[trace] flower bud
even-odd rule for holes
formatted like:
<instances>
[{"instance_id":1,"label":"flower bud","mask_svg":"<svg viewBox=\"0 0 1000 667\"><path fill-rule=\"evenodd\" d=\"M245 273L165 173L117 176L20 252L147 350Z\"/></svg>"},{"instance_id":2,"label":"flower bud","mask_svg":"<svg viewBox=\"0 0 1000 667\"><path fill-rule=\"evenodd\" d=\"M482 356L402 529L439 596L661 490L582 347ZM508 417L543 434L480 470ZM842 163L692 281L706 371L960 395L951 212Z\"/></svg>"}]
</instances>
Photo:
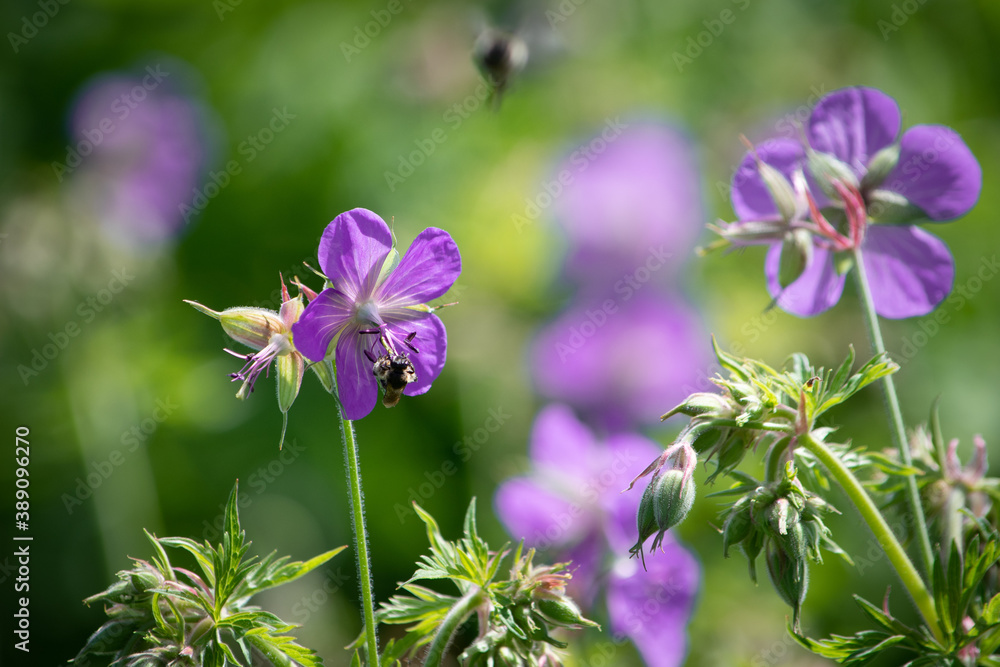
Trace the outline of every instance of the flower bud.
<instances>
[{"instance_id":1,"label":"flower bud","mask_svg":"<svg viewBox=\"0 0 1000 667\"><path fill-rule=\"evenodd\" d=\"M651 482L644 491L637 514L638 541L630 550L631 556L642 555L642 546L646 540L656 531L656 524L655 511L653 507L653 485Z\"/></svg>"},{"instance_id":2,"label":"flower bud","mask_svg":"<svg viewBox=\"0 0 1000 667\"><path fill-rule=\"evenodd\" d=\"M656 549L662 542L665 532L682 522L689 512L694 502L696 494L695 484L689 479L685 479L684 471L677 469L672 469L661 473L650 484L653 490L653 502L654 514L659 532L653 542L652 549Z\"/></svg>"},{"instance_id":3,"label":"flower bud","mask_svg":"<svg viewBox=\"0 0 1000 667\"><path fill-rule=\"evenodd\" d=\"M857 177L851 167L837 158L833 155L808 149L807 159L809 170L824 193L832 201L842 201L841 196L834 184L835 181L847 185L854 190L858 190L859 184Z\"/></svg>"},{"instance_id":4,"label":"flower bud","mask_svg":"<svg viewBox=\"0 0 1000 667\"><path fill-rule=\"evenodd\" d=\"M599 627L597 623L583 617L581 611L571 599L563 596L555 596L550 593L542 593L535 601L535 606L541 614L543 619L557 626L576 628L589 627ZM542 590L536 588L536 592Z\"/></svg>"},{"instance_id":5,"label":"flower bud","mask_svg":"<svg viewBox=\"0 0 1000 667\"><path fill-rule=\"evenodd\" d=\"M236 307L227 309L221 312L214 311L194 301L184 300L201 312L220 321L224 330L231 338L256 350L260 350L266 346L274 333L281 331L284 327L283 322L279 314L263 308L245 307Z\"/></svg>"},{"instance_id":6,"label":"flower bud","mask_svg":"<svg viewBox=\"0 0 1000 667\"><path fill-rule=\"evenodd\" d=\"M809 231L801 228L791 230L785 235L780 252L778 278L779 284L782 288L786 288L800 277L812 262L813 252L813 240Z\"/></svg>"},{"instance_id":7,"label":"flower bud","mask_svg":"<svg viewBox=\"0 0 1000 667\"><path fill-rule=\"evenodd\" d=\"M676 414L682 414L689 417L698 417L702 416L728 419L733 416L734 410L728 399L720 394L704 392L692 394L682 403L660 417L662 421Z\"/></svg>"},{"instance_id":8,"label":"flower bud","mask_svg":"<svg viewBox=\"0 0 1000 667\"><path fill-rule=\"evenodd\" d=\"M768 544L765 554L765 558L770 578L775 589L786 603L793 608L793 623L796 630L799 625L799 614L807 593L809 573L807 561L803 558L794 557L772 542Z\"/></svg>"},{"instance_id":9,"label":"flower bud","mask_svg":"<svg viewBox=\"0 0 1000 667\"><path fill-rule=\"evenodd\" d=\"M767 189L783 221L791 221L796 217L797 209L795 193L792 185L782 173L762 160L758 159L757 164L758 171L762 181Z\"/></svg>"},{"instance_id":10,"label":"flower bud","mask_svg":"<svg viewBox=\"0 0 1000 667\"><path fill-rule=\"evenodd\" d=\"M749 537L754 528L750 512L750 505L748 497L743 497L733 506L723 528L723 547L724 557L728 558L728 551L730 546L742 542Z\"/></svg>"},{"instance_id":11,"label":"flower bud","mask_svg":"<svg viewBox=\"0 0 1000 667\"><path fill-rule=\"evenodd\" d=\"M900 157L900 147L897 143L886 147L875 153L869 161L866 173L862 176L861 191L866 192L879 187L896 167Z\"/></svg>"}]
</instances>

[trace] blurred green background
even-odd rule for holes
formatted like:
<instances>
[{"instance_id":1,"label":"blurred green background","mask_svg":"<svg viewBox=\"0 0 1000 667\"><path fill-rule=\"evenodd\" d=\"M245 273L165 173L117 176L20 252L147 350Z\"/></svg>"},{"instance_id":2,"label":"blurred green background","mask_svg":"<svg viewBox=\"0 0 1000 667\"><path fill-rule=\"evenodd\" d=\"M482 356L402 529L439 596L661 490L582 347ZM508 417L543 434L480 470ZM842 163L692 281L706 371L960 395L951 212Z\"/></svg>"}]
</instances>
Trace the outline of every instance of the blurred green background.
<instances>
[{"instance_id":1,"label":"blurred green background","mask_svg":"<svg viewBox=\"0 0 1000 667\"><path fill-rule=\"evenodd\" d=\"M397 511L450 460L459 471L419 499L454 537L470 495L480 497L480 522L492 544L506 539L489 502L499 481L527 469L526 438L541 401L533 392L526 352L534 331L563 308L570 290L557 279L564 243L545 217L519 231L513 222L565 153L617 115L665 118L686 128L699 148L708 222L730 216L727 181L744 150L738 135L763 140L782 119L804 118L817 96L849 84L875 85L898 100L905 126L944 123L960 132L982 165L985 185L978 206L963 220L933 227L956 255L956 283L976 292L933 333L927 319L885 323L887 347L897 354L908 340L919 349L898 376L908 425L924 420L937 395L947 437L961 437L966 456L974 433L982 433L996 455L1000 436L997 383L1000 376L1000 283L988 267L998 253L1000 202L992 185L1000 160L1000 5L994 2L570 1L517 5L401 1L400 10L365 43L356 33L387 9L388 2L313 2L56 0L34 34L24 24L45 9L37 0L7 0L0 9L7 44L0 48L0 412L10 450L0 470L2 534L13 533L13 430L21 424L31 431L31 650L27 656L12 650L11 628L3 626L3 664L55 665L69 660L104 616L80 600L106 587L131 556L151 555L142 532L215 538L213 524L236 477L247 502L241 515L257 554L275 550L301 560L351 541L339 430L333 401L310 376L292 410L285 451L276 449L281 422L270 377L243 403L225 374L238 369L219 326L181 302L190 298L217 309L235 305L276 305L278 271L306 278L321 230L335 215L358 205L393 221L402 247L427 225L450 230L462 251L464 272L452 293L462 304L442 312L450 340L449 362L430 394L375 413L358 424L377 598L385 601L427 545L420 521ZM51 165L67 158L70 110L81 86L101 71L139 72L160 62L187 71L184 86L207 111L205 175L236 159L243 168L176 237L157 244L129 245L103 232L69 179L60 184ZM849 343L869 354L852 290L830 313L808 321L771 311L762 278L762 250L742 254L690 259L683 288L719 340L776 365L796 349L827 365L840 361ZM784 636L786 609L765 584L755 590L741 558L722 560L713 500L701 499L680 533L703 560L705 579L691 627L690 665L818 664ZM299 636L332 666L348 663L343 647L360 629L353 556L347 551L318 573L271 593L261 604L303 627ZM815 568L802 626L812 634L855 630L862 623L847 594L853 588L878 601L892 580L882 563L852 568L832 558ZM478 30L487 23L524 32L533 55L497 112L474 97L480 81L469 55ZM878 448L889 442L879 392L870 389L838 412L845 438ZM390 188L384 175L437 130L446 137L411 175ZM453 446L482 425L492 409L511 415L466 462ZM267 126L277 108L295 117L249 162L239 146ZM850 513L831 524L850 553L865 556L870 539ZM34 375L18 371L73 322L80 330ZM14 596L13 542L7 538L0 552L0 598L8 606ZM134 278L88 319L86 302L108 288L116 270ZM595 664L599 637L591 634L577 644L577 664ZM631 648L622 648L613 664L639 664ZM893 609L905 617L907 604L897 590ZM467 105L459 123L447 111L457 103ZM670 427L650 433L669 443Z\"/></svg>"}]
</instances>

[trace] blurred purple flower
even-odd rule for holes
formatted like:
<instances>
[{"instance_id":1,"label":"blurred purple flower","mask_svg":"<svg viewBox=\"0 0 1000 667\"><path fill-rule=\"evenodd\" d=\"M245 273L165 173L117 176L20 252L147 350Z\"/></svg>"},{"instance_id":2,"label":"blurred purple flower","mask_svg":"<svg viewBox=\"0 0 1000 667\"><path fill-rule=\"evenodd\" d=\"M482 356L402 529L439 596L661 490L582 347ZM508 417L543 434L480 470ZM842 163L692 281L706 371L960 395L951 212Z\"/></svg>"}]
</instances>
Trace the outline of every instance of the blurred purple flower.
<instances>
[{"instance_id":1,"label":"blurred purple flower","mask_svg":"<svg viewBox=\"0 0 1000 667\"><path fill-rule=\"evenodd\" d=\"M611 430L624 430L638 425L658 423L665 406L679 403L706 372L711 361L709 345L697 313L679 298L663 294L651 287L643 291L615 294L615 298L578 298L577 303L544 328L535 341L531 354L532 369L538 391L547 398L571 404L591 421Z\"/></svg>"},{"instance_id":2,"label":"blurred purple flower","mask_svg":"<svg viewBox=\"0 0 1000 667\"><path fill-rule=\"evenodd\" d=\"M175 91L168 77L179 73L161 70L158 66L148 68L144 76L106 75L88 84L78 98L72 116L74 143L67 152L66 163L55 168L60 179L81 165L78 188L92 203L100 220L115 238L135 243L156 243L175 235L190 218L181 207L190 206L206 161L207 129L204 110L193 99Z\"/></svg>"},{"instance_id":3,"label":"blurred purple flower","mask_svg":"<svg viewBox=\"0 0 1000 667\"><path fill-rule=\"evenodd\" d=\"M567 233L571 244L565 272L576 280L591 284L596 281L612 283L648 262L662 263L665 257L675 269L659 272L661 279L674 276L686 256L692 249L703 226L704 214L698 167L693 146L681 132L666 125L653 123L628 124L615 120L607 124L602 133L573 151L546 185L554 217Z\"/></svg>"},{"instance_id":4,"label":"blurred purple flower","mask_svg":"<svg viewBox=\"0 0 1000 667\"><path fill-rule=\"evenodd\" d=\"M811 220L789 220L790 227L810 230L813 249L799 278L782 288L779 278L783 247L780 231L775 239L762 235L758 242L771 243L764 266L769 290L783 310L805 318L824 312L839 301L847 277L834 266L835 253L849 251L860 245L876 311L882 316L895 319L929 314L950 292L954 276L954 263L946 243L913 224L870 224L869 212L876 212L895 199L919 208L930 221L944 221L964 214L975 204L982 185L981 167L956 132L941 126L916 126L904 133L899 143L899 160L886 175L870 175L868 169L873 156L893 145L900 128L899 111L893 99L872 88L848 88L830 94L819 101L806 126L811 150L829 154L848 167L854 178L832 179L828 185L839 193L838 207L846 218L847 230L828 224L820 208L831 202L813 183L799 194L813 200ZM722 231L724 235L783 219L760 172L757 159L774 168L789 182L803 184L808 152L800 143L786 138L767 141L745 156L733 179L731 198L739 222Z\"/></svg>"},{"instance_id":5,"label":"blurred purple flower","mask_svg":"<svg viewBox=\"0 0 1000 667\"><path fill-rule=\"evenodd\" d=\"M373 372L373 360L388 355L413 353L409 359L416 373L416 380L406 385L403 394L413 396L425 393L440 373L445 363L447 339L443 322L423 304L445 294L460 274L461 260L457 246L446 231L430 227L421 232L395 267L386 261L394 251L391 231L381 218L369 210L357 208L337 216L324 230L318 252L320 265L331 286L323 290L307 307L292 329L295 346L308 359L317 362L325 358L332 342L336 341L335 362L338 392L347 419L355 420L366 416L375 406L378 390Z\"/></svg>"},{"instance_id":6,"label":"blurred purple flower","mask_svg":"<svg viewBox=\"0 0 1000 667\"><path fill-rule=\"evenodd\" d=\"M579 598L591 607L599 592L598 582L604 582L612 633L629 637L636 645L647 664L657 667L680 666L686 651L686 628L700 579L700 569L694 557L668 535L662 554L648 560L648 571L626 556L636 533L635 518L639 501L638 494L621 494L630 479L662 452L653 442L634 434L617 434L600 444L566 405L550 405L538 415L531 435L530 454L534 467L531 476L510 479L499 488L494 501L498 515L514 538L524 539L527 546L558 552L561 558L573 559L574 577L571 583L580 589ZM610 574L604 574L609 555L613 561Z\"/></svg>"}]
</instances>

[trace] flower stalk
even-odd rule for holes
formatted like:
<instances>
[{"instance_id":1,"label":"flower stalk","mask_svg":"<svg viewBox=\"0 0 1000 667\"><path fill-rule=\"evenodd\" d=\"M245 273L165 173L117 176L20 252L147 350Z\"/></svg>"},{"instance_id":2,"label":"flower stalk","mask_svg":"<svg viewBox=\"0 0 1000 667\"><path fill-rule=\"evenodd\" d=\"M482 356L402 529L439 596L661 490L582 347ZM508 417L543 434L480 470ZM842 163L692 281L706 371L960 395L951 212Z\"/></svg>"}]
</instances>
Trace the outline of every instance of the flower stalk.
<instances>
[{"instance_id":1,"label":"flower stalk","mask_svg":"<svg viewBox=\"0 0 1000 667\"><path fill-rule=\"evenodd\" d=\"M453 635L458 628L474 610L485 602L488 598L482 588L476 586L471 589L453 605L439 627L431 643L423 665L427 667L437 667L441 665L448 645Z\"/></svg>"},{"instance_id":2,"label":"flower stalk","mask_svg":"<svg viewBox=\"0 0 1000 667\"><path fill-rule=\"evenodd\" d=\"M856 271L855 273L862 299L863 309L873 351L878 356L886 353L877 314L874 307L870 286L860 248L855 248L853 252ZM909 476L906 481L908 503L916 526L918 546L924 573L929 577L932 570L933 556L929 535L916 481L913 476ZM912 457L904 425L899 402L891 373L882 378L891 426L903 464L912 467Z\"/></svg>"},{"instance_id":3,"label":"flower stalk","mask_svg":"<svg viewBox=\"0 0 1000 667\"><path fill-rule=\"evenodd\" d=\"M359 578L361 587L368 662L369 667L379 667L379 657L372 590L372 579L368 551L368 544L365 520L356 440L352 421L344 418L341 407L342 431L350 492L349 496L353 519Z\"/></svg>"},{"instance_id":4,"label":"flower stalk","mask_svg":"<svg viewBox=\"0 0 1000 667\"><path fill-rule=\"evenodd\" d=\"M842 487L885 552L889 560L936 639L943 641L944 635L933 599L918 572L876 506L859 481L841 461L822 443L812 437L811 433L803 433L798 438L799 444L812 452L829 471Z\"/></svg>"}]
</instances>

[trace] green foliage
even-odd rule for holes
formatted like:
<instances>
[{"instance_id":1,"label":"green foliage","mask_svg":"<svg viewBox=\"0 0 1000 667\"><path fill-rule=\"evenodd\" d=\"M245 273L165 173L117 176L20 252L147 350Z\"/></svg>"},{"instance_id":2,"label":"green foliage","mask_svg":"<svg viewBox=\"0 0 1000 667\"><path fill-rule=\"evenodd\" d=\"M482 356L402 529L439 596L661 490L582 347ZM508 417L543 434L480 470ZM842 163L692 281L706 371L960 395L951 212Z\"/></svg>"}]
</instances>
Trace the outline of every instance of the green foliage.
<instances>
[{"instance_id":1,"label":"green foliage","mask_svg":"<svg viewBox=\"0 0 1000 667\"><path fill-rule=\"evenodd\" d=\"M152 562L135 559L136 568L118 573L119 580L104 591L86 599L86 603L104 602L108 620L93 634L75 658L75 663L89 663L93 658L113 666L144 667L199 665L214 667L253 664L253 649L276 666L318 667L323 661L311 650L299 645L289 633L296 627L249 603L251 597L259 592L299 578L335 556L346 547L334 549L305 562L290 562L288 557L275 558L274 552L261 559L246 556L250 545L240 527L237 503L238 482L231 491L225 510L225 528L218 546L179 537L158 538L146 532L155 552ZM179 548L194 556L201 574L173 566L164 547Z\"/></svg>"},{"instance_id":2,"label":"green foliage","mask_svg":"<svg viewBox=\"0 0 1000 667\"><path fill-rule=\"evenodd\" d=\"M381 606L375 616L378 623L407 625L406 634L401 640L387 642L381 657L383 665L397 665L406 658L412 658L422 647L429 646L424 664L438 665L455 630L473 614L481 623L477 640L458 657L462 665L557 665L562 663L554 649L567 645L549 635L549 628L567 628L598 627L595 623L584 618L575 604L565 593L565 584L570 578L566 562L550 566L534 566L534 550L523 551L522 545L513 552L513 563L505 577L499 575L501 566L511 553L507 543L495 552L477 534L474 498L465 516L462 538L453 542L444 539L434 518L415 503L414 509L426 526L431 552L421 557L414 575L400 586L407 594L396 595ZM437 580L450 579L461 595L447 595L415 583L421 580ZM363 633L354 644L360 646L364 638Z\"/></svg>"}]
</instances>

